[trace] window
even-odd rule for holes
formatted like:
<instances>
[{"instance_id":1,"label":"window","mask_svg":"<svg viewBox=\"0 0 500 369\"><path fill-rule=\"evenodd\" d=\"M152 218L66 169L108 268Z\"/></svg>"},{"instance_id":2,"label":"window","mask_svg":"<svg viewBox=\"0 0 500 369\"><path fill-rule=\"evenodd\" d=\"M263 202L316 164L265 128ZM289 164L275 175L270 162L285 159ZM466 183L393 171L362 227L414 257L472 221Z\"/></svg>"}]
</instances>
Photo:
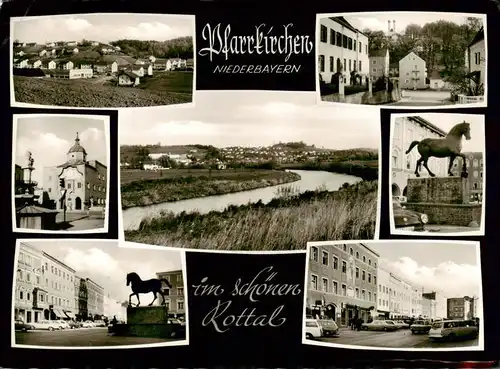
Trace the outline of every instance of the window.
<instances>
[{"instance_id":1,"label":"window","mask_svg":"<svg viewBox=\"0 0 500 369\"><path fill-rule=\"evenodd\" d=\"M359 252L356 252L356 258L359 259L360 255L359 256Z\"/></svg>"},{"instance_id":2,"label":"window","mask_svg":"<svg viewBox=\"0 0 500 369\"><path fill-rule=\"evenodd\" d=\"M319 62L320 72L324 72L325 70L325 56L323 55L319 55Z\"/></svg>"},{"instance_id":3,"label":"window","mask_svg":"<svg viewBox=\"0 0 500 369\"><path fill-rule=\"evenodd\" d=\"M333 287L332 291L334 294L338 294L338 283L335 281L333 281L332 286Z\"/></svg>"},{"instance_id":4,"label":"window","mask_svg":"<svg viewBox=\"0 0 500 369\"><path fill-rule=\"evenodd\" d=\"M409 82L409 80L407 79L405 79L405 83L408 84Z\"/></svg>"},{"instance_id":5,"label":"window","mask_svg":"<svg viewBox=\"0 0 500 369\"><path fill-rule=\"evenodd\" d=\"M371 292L368 292L368 301L372 301L371 299L372 295L371 297Z\"/></svg>"},{"instance_id":6,"label":"window","mask_svg":"<svg viewBox=\"0 0 500 369\"><path fill-rule=\"evenodd\" d=\"M80 189L82 188L82 183L80 182L77 183L77 188Z\"/></svg>"},{"instance_id":7,"label":"window","mask_svg":"<svg viewBox=\"0 0 500 369\"><path fill-rule=\"evenodd\" d=\"M342 261L342 273L346 273L346 269L347 265L346 261Z\"/></svg>"},{"instance_id":8,"label":"window","mask_svg":"<svg viewBox=\"0 0 500 369\"><path fill-rule=\"evenodd\" d=\"M38 276L36 276L36 284L39 285L40 283L40 277Z\"/></svg>"},{"instance_id":9,"label":"window","mask_svg":"<svg viewBox=\"0 0 500 369\"><path fill-rule=\"evenodd\" d=\"M311 260L315 261L316 263L318 260L318 248L316 247L312 247L311 250Z\"/></svg>"},{"instance_id":10,"label":"window","mask_svg":"<svg viewBox=\"0 0 500 369\"><path fill-rule=\"evenodd\" d=\"M348 48L348 37L346 35L342 35L342 44L343 48Z\"/></svg>"},{"instance_id":11,"label":"window","mask_svg":"<svg viewBox=\"0 0 500 369\"><path fill-rule=\"evenodd\" d=\"M326 266L328 266L329 256L328 252L324 251L322 251L322 264Z\"/></svg>"},{"instance_id":12,"label":"window","mask_svg":"<svg viewBox=\"0 0 500 369\"><path fill-rule=\"evenodd\" d=\"M473 159L473 167L478 167L478 160L477 159Z\"/></svg>"},{"instance_id":13,"label":"window","mask_svg":"<svg viewBox=\"0 0 500 369\"><path fill-rule=\"evenodd\" d=\"M320 33L320 41L325 43L327 42L328 30L326 26L322 25L321 24Z\"/></svg>"},{"instance_id":14,"label":"window","mask_svg":"<svg viewBox=\"0 0 500 369\"><path fill-rule=\"evenodd\" d=\"M177 309L180 310L184 310L184 301L178 301L177 304Z\"/></svg>"},{"instance_id":15,"label":"window","mask_svg":"<svg viewBox=\"0 0 500 369\"><path fill-rule=\"evenodd\" d=\"M177 282L181 282L182 280L182 275L180 274L176 276L176 278Z\"/></svg>"},{"instance_id":16,"label":"window","mask_svg":"<svg viewBox=\"0 0 500 369\"><path fill-rule=\"evenodd\" d=\"M184 289L183 287L179 287L177 288L178 294L179 296L183 296L184 295L183 291Z\"/></svg>"},{"instance_id":17,"label":"window","mask_svg":"<svg viewBox=\"0 0 500 369\"><path fill-rule=\"evenodd\" d=\"M375 276L373 276L373 280L375 285L377 285L377 277Z\"/></svg>"},{"instance_id":18,"label":"window","mask_svg":"<svg viewBox=\"0 0 500 369\"><path fill-rule=\"evenodd\" d=\"M478 171L474 171L473 174L474 178L477 178L478 176Z\"/></svg>"},{"instance_id":19,"label":"window","mask_svg":"<svg viewBox=\"0 0 500 369\"><path fill-rule=\"evenodd\" d=\"M326 278L322 278L322 291L324 292L328 292L328 279Z\"/></svg>"},{"instance_id":20,"label":"window","mask_svg":"<svg viewBox=\"0 0 500 369\"><path fill-rule=\"evenodd\" d=\"M362 280L365 280L366 278L366 273L363 269L362 274Z\"/></svg>"},{"instance_id":21,"label":"window","mask_svg":"<svg viewBox=\"0 0 500 369\"><path fill-rule=\"evenodd\" d=\"M19 293L19 299L23 300L24 296L23 297L23 292L22 289Z\"/></svg>"},{"instance_id":22,"label":"window","mask_svg":"<svg viewBox=\"0 0 500 369\"><path fill-rule=\"evenodd\" d=\"M376 64L376 60L373 60L372 63L374 66ZM376 69L375 68L375 70L376 70Z\"/></svg>"},{"instance_id":23,"label":"window","mask_svg":"<svg viewBox=\"0 0 500 369\"><path fill-rule=\"evenodd\" d=\"M350 248L350 255L354 255L354 253L353 248Z\"/></svg>"},{"instance_id":24,"label":"window","mask_svg":"<svg viewBox=\"0 0 500 369\"><path fill-rule=\"evenodd\" d=\"M363 258L362 257L364 264L366 262L366 258L364 255Z\"/></svg>"},{"instance_id":25,"label":"window","mask_svg":"<svg viewBox=\"0 0 500 369\"><path fill-rule=\"evenodd\" d=\"M314 275L311 275L311 289L316 290L318 290L318 277Z\"/></svg>"},{"instance_id":26,"label":"window","mask_svg":"<svg viewBox=\"0 0 500 369\"><path fill-rule=\"evenodd\" d=\"M353 70L352 69L352 61L353 60L349 59L349 71Z\"/></svg>"},{"instance_id":27,"label":"window","mask_svg":"<svg viewBox=\"0 0 500 369\"><path fill-rule=\"evenodd\" d=\"M329 59L330 72L334 72L334 57L330 56Z\"/></svg>"},{"instance_id":28,"label":"window","mask_svg":"<svg viewBox=\"0 0 500 369\"><path fill-rule=\"evenodd\" d=\"M362 61L359 61L359 72L363 71L362 70Z\"/></svg>"},{"instance_id":29,"label":"window","mask_svg":"<svg viewBox=\"0 0 500 369\"><path fill-rule=\"evenodd\" d=\"M342 284L341 288L342 296L346 296L347 294L347 289L345 284Z\"/></svg>"},{"instance_id":30,"label":"window","mask_svg":"<svg viewBox=\"0 0 500 369\"><path fill-rule=\"evenodd\" d=\"M366 291L364 290L362 290L361 297L362 300L366 300Z\"/></svg>"},{"instance_id":31,"label":"window","mask_svg":"<svg viewBox=\"0 0 500 369\"><path fill-rule=\"evenodd\" d=\"M371 275L372 274L368 273L368 282L371 283Z\"/></svg>"},{"instance_id":32,"label":"window","mask_svg":"<svg viewBox=\"0 0 500 369\"><path fill-rule=\"evenodd\" d=\"M347 69L347 63L346 59L343 59L343 70L346 71Z\"/></svg>"},{"instance_id":33,"label":"window","mask_svg":"<svg viewBox=\"0 0 500 369\"><path fill-rule=\"evenodd\" d=\"M352 50L357 51L357 49L356 40L353 40L353 46Z\"/></svg>"},{"instance_id":34,"label":"window","mask_svg":"<svg viewBox=\"0 0 500 369\"><path fill-rule=\"evenodd\" d=\"M357 279L359 279L359 269L357 266L356 269L355 274Z\"/></svg>"},{"instance_id":35,"label":"window","mask_svg":"<svg viewBox=\"0 0 500 369\"><path fill-rule=\"evenodd\" d=\"M343 251L346 252L347 252L347 245L345 244L343 244Z\"/></svg>"},{"instance_id":36,"label":"window","mask_svg":"<svg viewBox=\"0 0 500 369\"><path fill-rule=\"evenodd\" d=\"M30 273L27 273L26 275L26 279L29 283L31 279L30 277Z\"/></svg>"},{"instance_id":37,"label":"window","mask_svg":"<svg viewBox=\"0 0 500 369\"><path fill-rule=\"evenodd\" d=\"M67 185L67 189L71 189L71 183L68 182Z\"/></svg>"},{"instance_id":38,"label":"window","mask_svg":"<svg viewBox=\"0 0 500 369\"><path fill-rule=\"evenodd\" d=\"M330 32L330 44L333 45L335 44L335 35L336 37L335 32L336 34L335 30L331 29Z\"/></svg>"},{"instance_id":39,"label":"window","mask_svg":"<svg viewBox=\"0 0 500 369\"><path fill-rule=\"evenodd\" d=\"M362 42L359 42L359 53L362 53ZM361 68L360 69L361 71Z\"/></svg>"},{"instance_id":40,"label":"window","mask_svg":"<svg viewBox=\"0 0 500 369\"><path fill-rule=\"evenodd\" d=\"M53 189L49 187L48 190L49 193L51 193L51 189Z\"/></svg>"},{"instance_id":41,"label":"window","mask_svg":"<svg viewBox=\"0 0 500 369\"><path fill-rule=\"evenodd\" d=\"M368 45L365 45L365 53L368 54Z\"/></svg>"},{"instance_id":42,"label":"window","mask_svg":"<svg viewBox=\"0 0 500 369\"><path fill-rule=\"evenodd\" d=\"M336 46L341 47L342 45L342 34L339 32L337 32L336 35Z\"/></svg>"},{"instance_id":43,"label":"window","mask_svg":"<svg viewBox=\"0 0 500 369\"><path fill-rule=\"evenodd\" d=\"M333 267L336 271L338 268L338 258L335 256L333 256Z\"/></svg>"}]
</instances>

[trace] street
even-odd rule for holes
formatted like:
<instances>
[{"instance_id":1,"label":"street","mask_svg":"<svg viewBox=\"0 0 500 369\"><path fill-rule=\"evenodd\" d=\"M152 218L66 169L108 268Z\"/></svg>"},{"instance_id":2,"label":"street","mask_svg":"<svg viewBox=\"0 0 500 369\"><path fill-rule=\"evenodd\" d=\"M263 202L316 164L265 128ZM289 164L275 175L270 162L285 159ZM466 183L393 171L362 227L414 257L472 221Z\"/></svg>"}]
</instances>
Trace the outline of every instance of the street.
<instances>
[{"instance_id":1,"label":"street","mask_svg":"<svg viewBox=\"0 0 500 369\"><path fill-rule=\"evenodd\" d=\"M406 329L402 329L392 332L368 331L356 331L348 329L340 329L340 337L322 337L317 341L341 344L377 347L398 348L445 348L478 346L478 339L461 341L447 342L434 342L430 340L426 334L412 334L410 330Z\"/></svg>"},{"instance_id":2,"label":"street","mask_svg":"<svg viewBox=\"0 0 500 369\"><path fill-rule=\"evenodd\" d=\"M57 229L62 230L66 230L75 231L95 229L104 228L104 219L99 217L92 216L88 216L86 211L70 212L66 212L66 218L64 222L64 214L61 210L56 216Z\"/></svg>"},{"instance_id":3,"label":"street","mask_svg":"<svg viewBox=\"0 0 500 369\"><path fill-rule=\"evenodd\" d=\"M463 226L445 225L426 224L425 226L426 230L427 231L419 232L420 234L429 233L451 233L472 232L476 232L480 231L480 227L467 227Z\"/></svg>"},{"instance_id":4,"label":"street","mask_svg":"<svg viewBox=\"0 0 500 369\"><path fill-rule=\"evenodd\" d=\"M394 103L384 104L390 106L429 106L450 105L454 105L450 100L450 92L446 91L417 90L404 90L402 99Z\"/></svg>"},{"instance_id":5,"label":"street","mask_svg":"<svg viewBox=\"0 0 500 369\"><path fill-rule=\"evenodd\" d=\"M107 327L99 328L86 328L72 329L57 331L40 331L40 330L24 332L15 332L15 343L18 345L56 346L67 346L71 347L80 346L113 346L134 345L171 342L179 340L177 339L150 338L142 337L134 337L112 336L108 334Z\"/></svg>"}]
</instances>

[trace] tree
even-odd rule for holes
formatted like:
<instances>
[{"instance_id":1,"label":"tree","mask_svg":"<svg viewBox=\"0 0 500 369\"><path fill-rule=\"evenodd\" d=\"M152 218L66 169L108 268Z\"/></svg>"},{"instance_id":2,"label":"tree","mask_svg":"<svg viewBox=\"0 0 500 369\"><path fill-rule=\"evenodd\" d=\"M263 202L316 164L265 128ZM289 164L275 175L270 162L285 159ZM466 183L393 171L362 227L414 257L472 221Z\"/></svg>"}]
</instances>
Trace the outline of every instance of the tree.
<instances>
[{"instance_id":1,"label":"tree","mask_svg":"<svg viewBox=\"0 0 500 369\"><path fill-rule=\"evenodd\" d=\"M362 32L368 36L369 46L370 51L373 50L378 50L389 47L389 42L383 31L373 31L369 29L366 29Z\"/></svg>"}]
</instances>

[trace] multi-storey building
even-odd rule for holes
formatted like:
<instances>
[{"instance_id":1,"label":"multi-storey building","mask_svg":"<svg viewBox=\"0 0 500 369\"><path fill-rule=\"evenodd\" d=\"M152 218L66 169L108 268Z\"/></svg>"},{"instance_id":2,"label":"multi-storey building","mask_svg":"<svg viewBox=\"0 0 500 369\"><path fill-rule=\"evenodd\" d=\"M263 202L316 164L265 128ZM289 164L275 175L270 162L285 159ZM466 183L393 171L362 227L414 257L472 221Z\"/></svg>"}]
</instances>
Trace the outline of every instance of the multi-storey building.
<instances>
[{"instance_id":1,"label":"multi-storey building","mask_svg":"<svg viewBox=\"0 0 500 369\"><path fill-rule=\"evenodd\" d=\"M89 278L87 278L85 283L87 291L87 312L89 317L93 320L101 319L104 313L104 288Z\"/></svg>"},{"instance_id":2,"label":"multi-storey building","mask_svg":"<svg viewBox=\"0 0 500 369\"><path fill-rule=\"evenodd\" d=\"M62 164L55 167L45 167L43 175L44 179L44 189L51 200L55 201L56 205L56 209L63 209L64 203L61 198L60 183L60 179L64 179L66 191L66 206L68 211L79 211L92 206L105 206L107 195L107 166L96 160L87 161L87 153L84 147L80 145L80 140L77 133L74 145L69 150L66 156L66 161Z\"/></svg>"},{"instance_id":3,"label":"multi-storey building","mask_svg":"<svg viewBox=\"0 0 500 369\"><path fill-rule=\"evenodd\" d=\"M75 270L61 261L43 251L43 263L45 272L44 274L47 280L47 288L49 297L50 319L75 319L74 288L74 282Z\"/></svg>"},{"instance_id":4,"label":"multi-storey building","mask_svg":"<svg viewBox=\"0 0 500 369\"><path fill-rule=\"evenodd\" d=\"M389 70L390 62L389 49L385 48L384 49L374 50L369 51L369 74L373 81L374 81L381 77L389 77Z\"/></svg>"},{"instance_id":5,"label":"multi-storey building","mask_svg":"<svg viewBox=\"0 0 500 369\"><path fill-rule=\"evenodd\" d=\"M469 175L467 178L470 193L471 197L470 201L477 201L482 202L483 186L483 156L482 152L465 152L464 155L466 155L466 165L468 169ZM452 169L452 173L456 176L460 176L462 170L463 160L461 157L457 157L454 162Z\"/></svg>"},{"instance_id":6,"label":"multi-storey building","mask_svg":"<svg viewBox=\"0 0 500 369\"><path fill-rule=\"evenodd\" d=\"M476 317L474 309L475 307L475 300L473 297L466 296L459 298L447 298L447 319L472 319Z\"/></svg>"},{"instance_id":7,"label":"multi-storey building","mask_svg":"<svg viewBox=\"0 0 500 369\"><path fill-rule=\"evenodd\" d=\"M377 266L379 255L365 244L335 244L311 247L308 275L307 308L310 315L325 315L336 320L340 326L346 326L351 318L359 318L366 322L376 313L377 301Z\"/></svg>"},{"instance_id":8,"label":"multi-storey building","mask_svg":"<svg viewBox=\"0 0 500 369\"><path fill-rule=\"evenodd\" d=\"M378 318L389 319L391 314L390 303L391 299L391 295L389 291L390 277L390 272L384 269L379 267L377 272L378 282L378 297L377 306Z\"/></svg>"},{"instance_id":9,"label":"multi-storey building","mask_svg":"<svg viewBox=\"0 0 500 369\"><path fill-rule=\"evenodd\" d=\"M425 60L420 57L414 52L411 52L399 61L399 84L400 88L405 89L425 89L427 86L426 81L427 75L426 64Z\"/></svg>"},{"instance_id":10,"label":"multi-storey building","mask_svg":"<svg viewBox=\"0 0 500 369\"><path fill-rule=\"evenodd\" d=\"M467 48L465 53L466 65L469 73L475 72L479 73L479 79L480 83L484 85L485 81L486 61L486 47L484 35L484 28L482 27L475 36L470 44Z\"/></svg>"},{"instance_id":11,"label":"multi-storey building","mask_svg":"<svg viewBox=\"0 0 500 369\"><path fill-rule=\"evenodd\" d=\"M74 281L75 303L75 315L78 320L88 320L88 299L87 286L87 282L86 278L79 277L78 275L75 275Z\"/></svg>"},{"instance_id":12,"label":"multi-storey building","mask_svg":"<svg viewBox=\"0 0 500 369\"><path fill-rule=\"evenodd\" d=\"M48 281L43 263L43 252L30 244L26 243L20 243L18 254L16 274L16 279L14 289L14 314L16 318L20 318L26 322L36 322L42 319L49 319L48 293L47 289Z\"/></svg>"},{"instance_id":13,"label":"multi-storey building","mask_svg":"<svg viewBox=\"0 0 500 369\"><path fill-rule=\"evenodd\" d=\"M437 312L437 310L436 291L429 293L422 293L422 316L426 318L434 319L438 317Z\"/></svg>"},{"instance_id":14,"label":"multi-storey building","mask_svg":"<svg viewBox=\"0 0 500 369\"><path fill-rule=\"evenodd\" d=\"M351 80L351 72L355 72L360 75L362 84L369 73L368 37L350 24L344 17L330 17L320 19L320 29L318 51L319 72L324 82L330 83L333 75L337 73L342 73L345 83L349 85L354 83Z\"/></svg>"},{"instance_id":15,"label":"multi-storey building","mask_svg":"<svg viewBox=\"0 0 500 369\"><path fill-rule=\"evenodd\" d=\"M182 270L175 270L169 271L156 273L158 279L165 279L169 281L173 288L170 288L165 284L162 285L162 289L166 297L166 304L168 311L169 316L176 318L185 316L184 282L183 278L183 274ZM163 302L160 296L156 303L158 306Z\"/></svg>"},{"instance_id":16,"label":"multi-storey building","mask_svg":"<svg viewBox=\"0 0 500 369\"><path fill-rule=\"evenodd\" d=\"M408 116L406 117L398 117L393 121L392 142L391 168L392 174L392 196L398 196L402 195L406 197L407 183L408 178L415 178L415 171L416 163L420 156L416 147L407 155L405 153L412 141L416 140L420 141L426 138L441 138L446 136L446 132L441 129L430 122L418 116ZM448 159L440 158L430 158L427 165L436 176L447 176L448 163ZM422 178L428 175L426 170L422 169L420 173Z\"/></svg>"}]
</instances>

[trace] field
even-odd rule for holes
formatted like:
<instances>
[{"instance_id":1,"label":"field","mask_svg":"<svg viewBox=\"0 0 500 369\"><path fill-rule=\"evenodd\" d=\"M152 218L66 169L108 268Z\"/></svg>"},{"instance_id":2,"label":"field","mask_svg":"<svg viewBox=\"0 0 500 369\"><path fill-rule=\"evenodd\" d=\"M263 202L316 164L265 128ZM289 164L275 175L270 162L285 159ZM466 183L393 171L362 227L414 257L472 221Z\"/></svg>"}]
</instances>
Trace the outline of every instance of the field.
<instances>
[{"instance_id":1,"label":"field","mask_svg":"<svg viewBox=\"0 0 500 369\"><path fill-rule=\"evenodd\" d=\"M263 170L245 169L229 170L181 169L170 169L161 171L125 170L120 171L121 185L122 209L137 206L143 206L165 202L176 201L193 198L244 191L296 181L301 178L297 173L275 170Z\"/></svg>"},{"instance_id":2,"label":"field","mask_svg":"<svg viewBox=\"0 0 500 369\"><path fill-rule=\"evenodd\" d=\"M78 79L72 80L45 78L34 78L14 76L14 88L16 102L44 105L79 107L135 107L165 105L188 103L192 102L193 73L176 71L171 73L155 71L153 77L141 77L141 83L136 87L120 87L105 83L96 83L96 78L85 80Z\"/></svg>"},{"instance_id":3,"label":"field","mask_svg":"<svg viewBox=\"0 0 500 369\"><path fill-rule=\"evenodd\" d=\"M206 214L195 213L174 215L165 213L158 217L143 221L138 231L125 231L125 237L127 241L166 246L201 249L234 250L248 250L252 251L265 250L288 250L305 249L307 241L347 240L352 239L372 239L375 235L377 206L377 181L372 182L362 182L356 186L369 188L362 191L357 189L333 192L319 191L307 192L295 198L277 199L266 205L258 204L230 207L222 212L213 212Z\"/></svg>"}]
</instances>

